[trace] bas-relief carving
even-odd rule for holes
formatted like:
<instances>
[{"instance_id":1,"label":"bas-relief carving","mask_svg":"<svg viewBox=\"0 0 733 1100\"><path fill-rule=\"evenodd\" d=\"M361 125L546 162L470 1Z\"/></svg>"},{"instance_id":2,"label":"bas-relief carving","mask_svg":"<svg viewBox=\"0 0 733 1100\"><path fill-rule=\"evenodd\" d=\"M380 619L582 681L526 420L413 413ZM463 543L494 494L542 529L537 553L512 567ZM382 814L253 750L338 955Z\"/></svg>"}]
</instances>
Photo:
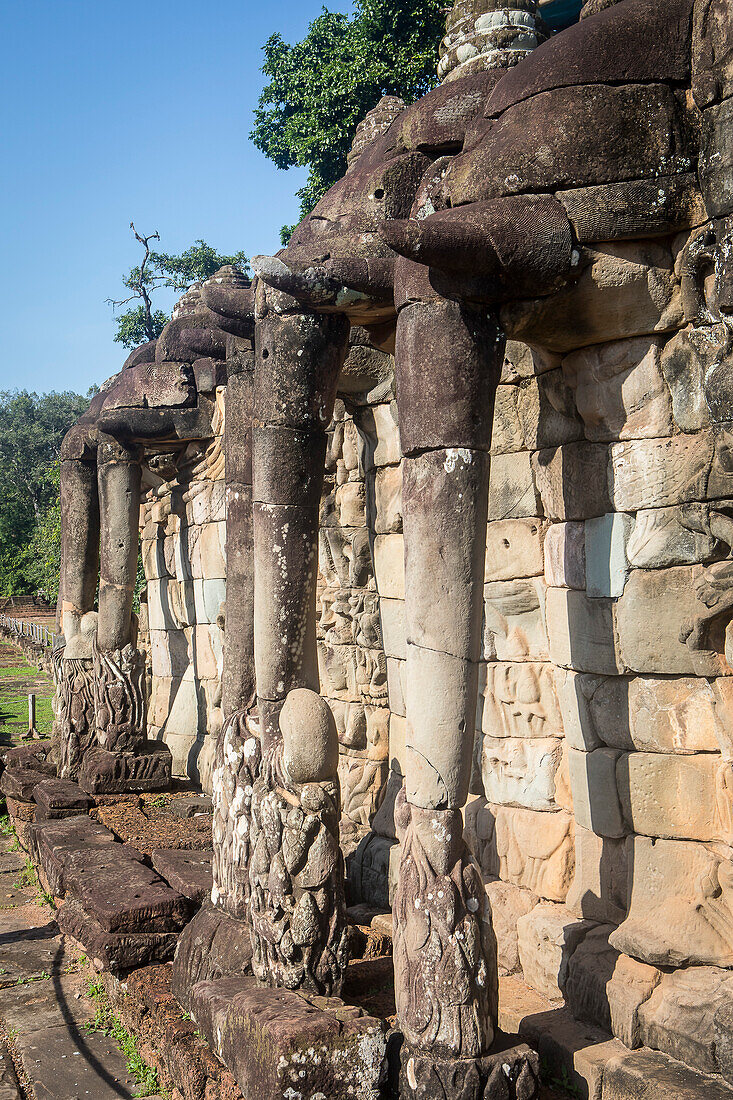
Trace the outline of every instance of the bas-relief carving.
<instances>
[{"instance_id":1,"label":"bas-relief carving","mask_svg":"<svg viewBox=\"0 0 733 1100\"><path fill-rule=\"evenodd\" d=\"M398 1012L406 1040L412 1046L431 1049L438 1056L448 1054L474 1058L487 1049L493 1037L491 1021L496 1018L496 973L486 959L496 965L486 921L486 897L477 867L463 845L460 813L456 811L421 810L408 804L403 789L398 796L394 815L402 851L399 885L395 902L395 989Z\"/></svg>"},{"instance_id":2,"label":"bas-relief carving","mask_svg":"<svg viewBox=\"0 0 733 1100\"><path fill-rule=\"evenodd\" d=\"M213 824L212 903L239 919L246 920L249 914L250 887L249 868L253 848L252 833L252 801L254 785L259 773L261 749L257 731L249 726L246 712L237 712L229 718L217 742L215 764L212 779Z\"/></svg>"}]
</instances>

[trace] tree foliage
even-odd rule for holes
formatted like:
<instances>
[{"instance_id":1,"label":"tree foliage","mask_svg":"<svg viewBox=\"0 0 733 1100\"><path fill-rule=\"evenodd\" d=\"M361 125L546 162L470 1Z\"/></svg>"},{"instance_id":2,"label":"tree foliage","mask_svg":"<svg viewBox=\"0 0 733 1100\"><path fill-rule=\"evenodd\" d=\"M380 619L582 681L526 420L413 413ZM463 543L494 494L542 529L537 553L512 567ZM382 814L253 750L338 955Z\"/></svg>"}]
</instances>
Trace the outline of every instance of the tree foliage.
<instances>
[{"instance_id":1,"label":"tree foliage","mask_svg":"<svg viewBox=\"0 0 733 1100\"><path fill-rule=\"evenodd\" d=\"M166 288L181 292L195 282L207 279L223 265L232 264L244 272L248 272L248 257L241 251L229 256L222 255L200 238L187 249L178 255L153 250L150 243L160 239L158 233L140 235L132 222L130 228L145 251L141 263L133 267L122 279L123 285L129 294L122 299L107 299L114 309L127 305L131 307L116 317L117 329L114 340L131 349L146 341L157 338L170 318L163 310L153 308L152 298L156 291Z\"/></svg>"},{"instance_id":2,"label":"tree foliage","mask_svg":"<svg viewBox=\"0 0 733 1100\"><path fill-rule=\"evenodd\" d=\"M435 85L439 44L445 28L446 0L355 0L353 17L325 10L311 23L303 41L290 46L276 33L265 42L263 72L269 80L260 96L251 137L257 147L279 167L309 166L307 184L298 192L303 216L310 211L327 189L345 173L347 154L358 123L385 93L400 96L409 104Z\"/></svg>"},{"instance_id":3,"label":"tree foliage","mask_svg":"<svg viewBox=\"0 0 733 1100\"><path fill-rule=\"evenodd\" d=\"M57 596L60 558L59 458L59 449L65 433L88 407L89 399L70 392L52 392L41 396L26 391L0 392L0 463L3 491L0 495L0 595L41 593L54 602Z\"/></svg>"}]
</instances>

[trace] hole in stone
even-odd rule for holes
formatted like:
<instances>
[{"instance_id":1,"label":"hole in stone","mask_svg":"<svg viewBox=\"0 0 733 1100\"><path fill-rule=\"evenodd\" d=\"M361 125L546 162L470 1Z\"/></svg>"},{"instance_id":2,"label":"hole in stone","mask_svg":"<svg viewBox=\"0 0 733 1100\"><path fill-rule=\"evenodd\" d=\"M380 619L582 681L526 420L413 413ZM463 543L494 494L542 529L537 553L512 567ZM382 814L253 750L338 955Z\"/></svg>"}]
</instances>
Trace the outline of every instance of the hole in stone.
<instances>
[{"instance_id":1,"label":"hole in stone","mask_svg":"<svg viewBox=\"0 0 733 1100\"><path fill-rule=\"evenodd\" d=\"M269 352L266 348L262 350L262 358L266 360L269 356Z\"/></svg>"},{"instance_id":2,"label":"hole in stone","mask_svg":"<svg viewBox=\"0 0 733 1100\"><path fill-rule=\"evenodd\" d=\"M376 188L374 194L374 199L381 200L384 196L384 189L380 188Z\"/></svg>"},{"instance_id":3,"label":"hole in stone","mask_svg":"<svg viewBox=\"0 0 733 1100\"><path fill-rule=\"evenodd\" d=\"M508 549L510 547L510 543L508 539L504 538L506 539L503 539L503 543L504 547Z\"/></svg>"}]
</instances>

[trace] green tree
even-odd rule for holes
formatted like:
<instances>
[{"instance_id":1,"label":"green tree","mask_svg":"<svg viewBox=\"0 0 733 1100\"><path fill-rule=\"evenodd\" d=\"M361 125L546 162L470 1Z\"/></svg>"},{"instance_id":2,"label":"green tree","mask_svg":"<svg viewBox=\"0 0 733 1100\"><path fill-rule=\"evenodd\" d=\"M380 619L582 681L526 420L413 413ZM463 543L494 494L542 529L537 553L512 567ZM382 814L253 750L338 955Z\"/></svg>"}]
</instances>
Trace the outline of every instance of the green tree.
<instances>
[{"instance_id":1,"label":"green tree","mask_svg":"<svg viewBox=\"0 0 733 1100\"><path fill-rule=\"evenodd\" d=\"M134 302L139 302L116 317L117 329L114 340L131 349L146 341L156 339L170 318L163 310L153 308L152 296L163 287L182 292L194 282L206 280L223 265L232 264L244 272L248 272L248 259L242 251L230 256L221 255L201 238L179 255L155 251L151 246L151 242L160 240L158 232L142 236L131 222L130 227L144 251L142 262L133 267L123 279L123 285L130 293L123 299L106 299L115 310Z\"/></svg>"},{"instance_id":2,"label":"green tree","mask_svg":"<svg viewBox=\"0 0 733 1100\"><path fill-rule=\"evenodd\" d=\"M304 39L291 47L276 33L263 46L265 60L262 69L268 81L260 96L251 137L257 147L279 167L308 166L307 184L298 192L303 217L345 172L348 151L358 123L385 93L400 96L409 104L437 84L436 71L439 44L445 28L446 0L355 0L353 17L325 10L311 23ZM290 227L282 227L286 237Z\"/></svg>"},{"instance_id":3,"label":"green tree","mask_svg":"<svg viewBox=\"0 0 733 1100\"><path fill-rule=\"evenodd\" d=\"M59 449L65 433L87 408L90 400L70 392L53 392L40 396L26 391L0 392L0 467L3 489L0 499L0 594L27 594L42 591L51 601L56 599L60 554L59 473Z\"/></svg>"}]
</instances>

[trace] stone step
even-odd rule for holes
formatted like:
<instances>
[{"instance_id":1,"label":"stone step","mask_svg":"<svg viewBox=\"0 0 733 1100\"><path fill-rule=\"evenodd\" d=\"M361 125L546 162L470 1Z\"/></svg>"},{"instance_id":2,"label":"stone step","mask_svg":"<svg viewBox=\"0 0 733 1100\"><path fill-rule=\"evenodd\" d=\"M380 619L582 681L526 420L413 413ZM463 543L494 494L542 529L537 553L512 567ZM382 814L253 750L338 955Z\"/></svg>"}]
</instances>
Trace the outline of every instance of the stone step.
<instances>
[{"instance_id":1,"label":"stone step","mask_svg":"<svg viewBox=\"0 0 733 1100\"><path fill-rule=\"evenodd\" d=\"M368 1016L337 998L313 997L283 989L271 989L260 986L254 977L240 976L198 983L191 992L192 1014L208 1042L234 1076L244 1096L261 1100L282 1100L282 1096L312 1096L318 1092L330 1100L378 1100L379 1080L387 1050L384 1022Z\"/></svg>"},{"instance_id":2,"label":"stone step","mask_svg":"<svg viewBox=\"0 0 733 1100\"><path fill-rule=\"evenodd\" d=\"M70 860L70 867L65 874L67 892L108 932L164 932L180 930L190 916L190 901L173 889L153 870L130 858L125 858L122 845L113 845L93 852L79 853Z\"/></svg>"},{"instance_id":3,"label":"stone step","mask_svg":"<svg viewBox=\"0 0 733 1100\"><path fill-rule=\"evenodd\" d=\"M154 868L169 884L173 888L199 906L211 895L213 849L208 849L191 851L179 849L157 849L152 851L151 860Z\"/></svg>"},{"instance_id":4,"label":"stone step","mask_svg":"<svg viewBox=\"0 0 733 1100\"><path fill-rule=\"evenodd\" d=\"M5 769L0 780L0 791L8 797L19 802L32 803L35 787L49 778L48 773L29 767L13 767Z\"/></svg>"},{"instance_id":5,"label":"stone step","mask_svg":"<svg viewBox=\"0 0 733 1100\"><path fill-rule=\"evenodd\" d=\"M33 792L33 798L38 808L36 815L37 822L64 818L86 813L93 807L93 800L75 783L70 780L54 778L48 778L36 785Z\"/></svg>"},{"instance_id":6,"label":"stone step","mask_svg":"<svg viewBox=\"0 0 733 1100\"><path fill-rule=\"evenodd\" d=\"M70 899L59 909L58 922L61 931L75 940L84 948L85 953L98 971L108 971L115 975L121 975L137 968L169 961L173 958L178 938L178 932L107 932L76 900Z\"/></svg>"}]
</instances>

